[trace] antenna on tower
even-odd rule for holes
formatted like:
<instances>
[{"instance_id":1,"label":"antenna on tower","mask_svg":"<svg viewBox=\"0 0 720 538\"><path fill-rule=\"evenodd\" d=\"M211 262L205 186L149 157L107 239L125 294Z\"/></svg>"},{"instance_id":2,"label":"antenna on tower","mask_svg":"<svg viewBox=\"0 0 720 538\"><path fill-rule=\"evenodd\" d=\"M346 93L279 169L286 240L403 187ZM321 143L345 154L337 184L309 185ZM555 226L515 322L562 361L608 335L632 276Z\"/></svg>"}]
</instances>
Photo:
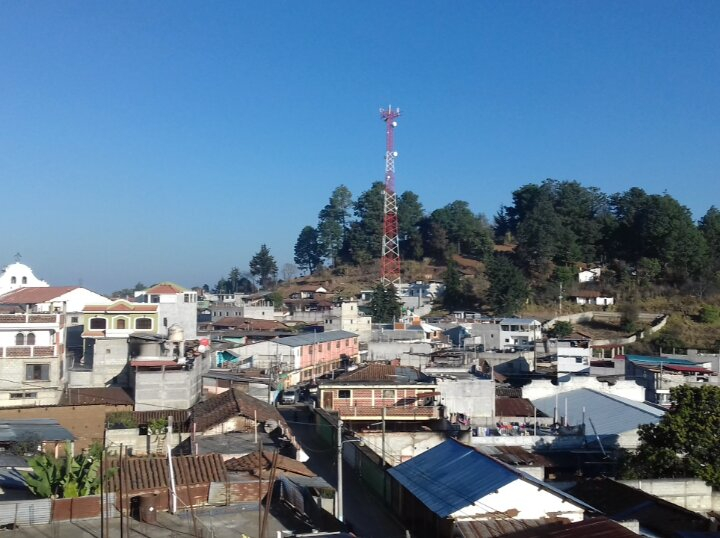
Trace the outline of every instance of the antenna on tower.
<instances>
[{"instance_id":1,"label":"antenna on tower","mask_svg":"<svg viewBox=\"0 0 720 538\"><path fill-rule=\"evenodd\" d=\"M381 118L386 123L386 137L384 210L384 221L382 245L381 272L381 281L383 285L393 284L396 288L399 287L401 274L400 269L397 199L395 189L395 160L398 155L394 148L394 130L397 126L397 119L400 115L399 108L393 109L390 104L387 109L380 109Z\"/></svg>"}]
</instances>

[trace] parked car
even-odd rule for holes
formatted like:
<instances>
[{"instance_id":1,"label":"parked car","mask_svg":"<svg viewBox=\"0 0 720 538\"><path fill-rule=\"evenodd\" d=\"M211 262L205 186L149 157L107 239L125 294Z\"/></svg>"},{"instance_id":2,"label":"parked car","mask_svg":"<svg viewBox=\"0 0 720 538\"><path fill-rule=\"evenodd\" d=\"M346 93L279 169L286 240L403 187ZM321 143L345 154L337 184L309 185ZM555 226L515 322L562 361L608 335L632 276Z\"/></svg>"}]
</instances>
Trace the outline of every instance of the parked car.
<instances>
[{"instance_id":1,"label":"parked car","mask_svg":"<svg viewBox=\"0 0 720 538\"><path fill-rule=\"evenodd\" d=\"M297 403L298 399L298 390L291 388L283 391L281 398L281 404L291 405Z\"/></svg>"}]
</instances>

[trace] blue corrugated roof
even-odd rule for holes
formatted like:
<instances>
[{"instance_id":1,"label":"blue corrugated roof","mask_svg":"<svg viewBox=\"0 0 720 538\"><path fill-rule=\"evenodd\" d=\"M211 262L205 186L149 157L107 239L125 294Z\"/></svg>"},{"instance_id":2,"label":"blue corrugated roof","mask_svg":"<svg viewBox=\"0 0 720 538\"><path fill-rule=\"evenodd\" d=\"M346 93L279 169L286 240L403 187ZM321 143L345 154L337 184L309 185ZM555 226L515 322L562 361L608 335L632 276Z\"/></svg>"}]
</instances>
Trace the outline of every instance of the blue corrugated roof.
<instances>
[{"instance_id":1,"label":"blue corrugated roof","mask_svg":"<svg viewBox=\"0 0 720 538\"><path fill-rule=\"evenodd\" d=\"M309 333L301 335L281 338L275 340L275 342L289 346L294 347L318 343L332 342L338 340L357 337L358 334L347 331L338 330L340 331L332 331L316 333Z\"/></svg>"},{"instance_id":2,"label":"blue corrugated roof","mask_svg":"<svg viewBox=\"0 0 720 538\"><path fill-rule=\"evenodd\" d=\"M518 474L493 459L478 452L473 448L452 440L447 441L389 470L390 474L404 487L440 517L446 517L519 478Z\"/></svg>"},{"instance_id":3,"label":"blue corrugated roof","mask_svg":"<svg viewBox=\"0 0 720 538\"><path fill-rule=\"evenodd\" d=\"M686 366L697 366L699 363L688 360L663 357L632 355L626 355L626 360L634 362L649 364L654 364L658 365L663 364Z\"/></svg>"},{"instance_id":4,"label":"blue corrugated roof","mask_svg":"<svg viewBox=\"0 0 720 538\"><path fill-rule=\"evenodd\" d=\"M68 430L59 425L58 421L54 419L35 419L13 420L3 419L0 423L0 442L13 442L27 440L50 441L68 441L76 439Z\"/></svg>"},{"instance_id":5,"label":"blue corrugated roof","mask_svg":"<svg viewBox=\"0 0 720 538\"><path fill-rule=\"evenodd\" d=\"M593 431L588 419L592 420L598 435L617 435L637 428L640 424L658 423L665 411L644 403L633 401L625 398L584 388L560 393L557 397L557 417L565 415L566 401L568 414L567 423L572 426L579 425L583 422L583 408L585 409L586 435L591 435ZM533 400L533 404L546 415L552 417L556 406L556 396L550 396Z\"/></svg>"}]
</instances>

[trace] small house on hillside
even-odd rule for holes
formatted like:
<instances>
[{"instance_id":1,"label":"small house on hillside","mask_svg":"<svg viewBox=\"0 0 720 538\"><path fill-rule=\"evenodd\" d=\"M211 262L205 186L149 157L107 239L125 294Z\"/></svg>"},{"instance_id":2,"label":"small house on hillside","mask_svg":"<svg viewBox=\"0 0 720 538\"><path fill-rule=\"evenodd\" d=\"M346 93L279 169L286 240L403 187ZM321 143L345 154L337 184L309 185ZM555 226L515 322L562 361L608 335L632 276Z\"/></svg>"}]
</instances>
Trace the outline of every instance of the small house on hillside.
<instances>
[{"instance_id":1,"label":"small house on hillside","mask_svg":"<svg viewBox=\"0 0 720 538\"><path fill-rule=\"evenodd\" d=\"M579 305L587 305L608 306L614 304L614 297L610 294L594 290L582 290L569 294L568 297Z\"/></svg>"}]
</instances>

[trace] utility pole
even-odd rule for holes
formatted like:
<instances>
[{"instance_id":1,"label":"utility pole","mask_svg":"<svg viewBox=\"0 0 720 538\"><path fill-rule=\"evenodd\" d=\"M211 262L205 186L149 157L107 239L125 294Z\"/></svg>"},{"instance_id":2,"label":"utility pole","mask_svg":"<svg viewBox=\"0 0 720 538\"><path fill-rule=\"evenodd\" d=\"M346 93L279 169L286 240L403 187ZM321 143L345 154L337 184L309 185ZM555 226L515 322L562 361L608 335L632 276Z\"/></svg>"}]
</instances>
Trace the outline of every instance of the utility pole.
<instances>
[{"instance_id":1,"label":"utility pole","mask_svg":"<svg viewBox=\"0 0 720 538\"><path fill-rule=\"evenodd\" d=\"M397 119L400 115L399 108L393 109L390 105L387 109L380 109L381 118L386 123L386 142L385 167L384 218L381 266L381 282L384 286L393 285L399 290L401 273L400 266L397 203L395 188L395 160L398 155L394 148L394 130L397 126Z\"/></svg>"},{"instance_id":2,"label":"utility pole","mask_svg":"<svg viewBox=\"0 0 720 538\"><path fill-rule=\"evenodd\" d=\"M340 522L344 522L343 503L343 469L342 446L343 445L342 434L343 423L342 419L338 418L337 429L337 504L336 502L337 510L337 518Z\"/></svg>"}]
</instances>

